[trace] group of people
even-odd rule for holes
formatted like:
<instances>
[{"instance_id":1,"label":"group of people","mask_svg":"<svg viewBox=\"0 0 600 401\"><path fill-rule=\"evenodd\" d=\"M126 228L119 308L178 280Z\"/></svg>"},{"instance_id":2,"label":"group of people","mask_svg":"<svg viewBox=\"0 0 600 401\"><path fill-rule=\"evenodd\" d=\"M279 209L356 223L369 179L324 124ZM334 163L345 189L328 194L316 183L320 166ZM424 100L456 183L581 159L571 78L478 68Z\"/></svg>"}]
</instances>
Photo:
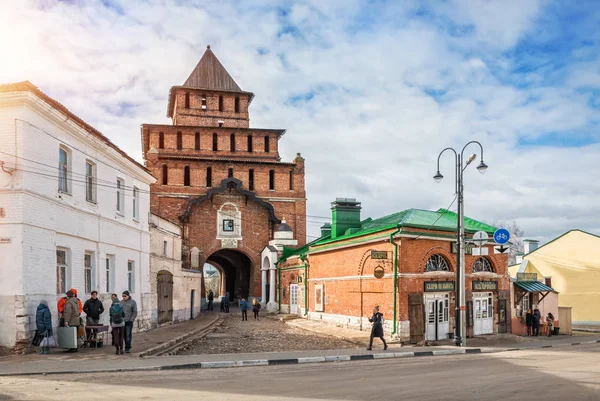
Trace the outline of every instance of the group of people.
<instances>
[{"instance_id":1,"label":"group of people","mask_svg":"<svg viewBox=\"0 0 600 401\"><path fill-rule=\"evenodd\" d=\"M252 309L254 316L254 320L259 320L259 313L261 309L261 304L255 297L252 301L252 305L249 304L246 298L242 298L239 303L239 305L242 315L242 321L248 321L247 314L248 310ZM230 294L228 291L221 300L220 305L220 311L225 313L229 313L230 303ZM207 296L207 310L211 311L213 310L214 294L212 290L210 290Z\"/></svg>"},{"instance_id":2,"label":"group of people","mask_svg":"<svg viewBox=\"0 0 600 401\"><path fill-rule=\"evenodd\" d=\"M528 309L525 316L527 331L527 336L539 336L540 329L541 323L541 314L538 308L534 309L536 310ZM546 317L547 327L547 336L550 337L553 335L554 318L553 314L549 312Z\"/></svg>"},{"instance_id":3,"label":"group of people","mask_svg":"<svg viewBox=\"0 0 600 401\"><path fill-rule=\"evenodd\" d=\"M112 331L112 344L115 348L117 354L129 353L131 349L133 325L138 313L136 301L131 298L129 291L123 291L121 301L116 293L111 294L111 306L109 310L109 320ZM101 316L105 311L103 303L98 297L97 291L91 291L91 297L82 305L76 290L72 288L66 292L66 296L59 300L57 306L60 327L74 327L78 329L84 325L81 313L85 312L87 326L93 326L100 325ZM33 342L38 342L41 354L48 354L50 346L49 338L53 338L53 328L51 314L47 301L42 300L37 308L36 317L36 335ZM78 348L71 348L68 352L77 352Z\"/></svg>"}]
</instances>

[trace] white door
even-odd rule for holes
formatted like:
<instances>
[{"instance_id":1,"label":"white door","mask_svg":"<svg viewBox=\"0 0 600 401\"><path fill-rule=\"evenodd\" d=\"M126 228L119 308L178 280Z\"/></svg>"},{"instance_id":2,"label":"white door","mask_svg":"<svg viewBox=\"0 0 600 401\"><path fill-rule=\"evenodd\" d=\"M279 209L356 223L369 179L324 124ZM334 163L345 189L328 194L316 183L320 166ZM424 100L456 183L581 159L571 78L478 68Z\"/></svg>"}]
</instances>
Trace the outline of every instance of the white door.
<instances>
[{"instance_id":1,"label":"white door","mask_svg":"<svg viewBox=\"0 0 600 401\"><path fill-rule=\"evenodd\" d=\"M297 314L298 298L298 285L296 284L291 284L290 287L290 314Z\"/></svg>"},{"instance_id":2,"label":"white door","mask_svg":"<svg viewBox=\"0 0 600 401\"><path fill-rule=\"evenodd\" d=\"M449 294L425 294L426 322L425 339L432 341L444 339L448 338L449 328Z\"/></svg>"},{"instance_id":3,"label":"white door","mask_svg":"<svg viewBox=\"0 0 600 401\"><path fill-rule=\"evenodd\" d=\"M474 317L474 335L493 334L493 293L473 293Z\"/></svg>"}]
</instances>

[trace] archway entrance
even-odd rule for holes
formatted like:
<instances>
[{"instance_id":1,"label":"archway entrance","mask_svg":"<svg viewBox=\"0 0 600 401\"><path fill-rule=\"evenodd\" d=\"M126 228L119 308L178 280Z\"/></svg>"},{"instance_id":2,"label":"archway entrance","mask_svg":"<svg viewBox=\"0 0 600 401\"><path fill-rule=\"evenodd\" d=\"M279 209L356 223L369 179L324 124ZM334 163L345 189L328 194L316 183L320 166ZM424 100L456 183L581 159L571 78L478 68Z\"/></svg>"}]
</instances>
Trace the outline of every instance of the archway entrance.
<instances>
[{"instance_id":1,"label":"archway entrance","mask_svg":"<svg viewBox=\"0 0 600 401\"><path fill-rule=\"evenodd\" d=\"M173 276L169 271L158 271L157 277L158 315L158 323L162 324L171 322L173 318Z\"/></svg>"},{"instance_id":2,"label":"archway entrance","mask_svg":"<svg viewBox=\"0 0 600 401\"><path fill-rule=\"evenodd\" d=\"M249 258L244 254L238 251L229 249L223 249L214 253L205 261L210 264L213 262L220 267L223 271L222 277L224 281L225 292L229 292L230 296L230 300L245 298L249 297L250 289L250 279L252 264Z\"/></svg>"}]
</instances>

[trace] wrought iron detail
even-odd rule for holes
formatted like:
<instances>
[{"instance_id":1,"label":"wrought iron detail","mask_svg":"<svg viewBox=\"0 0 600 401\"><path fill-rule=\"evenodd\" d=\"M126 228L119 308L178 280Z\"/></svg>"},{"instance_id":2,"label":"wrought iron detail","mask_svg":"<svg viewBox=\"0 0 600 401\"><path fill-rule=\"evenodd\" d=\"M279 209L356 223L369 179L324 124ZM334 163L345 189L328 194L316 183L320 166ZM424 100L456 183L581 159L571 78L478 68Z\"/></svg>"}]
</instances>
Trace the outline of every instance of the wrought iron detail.
<instances>
[{"instance_id":1,"label":"wrought iron detail","mask_svg":"<svg viewBox=\"0 0 600 401\"><path fill-rule=\"evenodd\" d=\"M447 262L443 256L436 254L430 257L427 261L425 265L425 272L438 271L446 271L446 272L450 271L449 266Z\"/></svg>"},{"instance_id":2,"label":"wrought iron detail","mask_svg":"<svg viewBox=\"0 0 600 401\"><path fill-rule=\"evenodd\" d=\"M480 257L475 262L473 266L473 271L474 273L479 272L493 272L493 268L492 268L491 264L486 258Z\"/></svg>"}]
</instances>

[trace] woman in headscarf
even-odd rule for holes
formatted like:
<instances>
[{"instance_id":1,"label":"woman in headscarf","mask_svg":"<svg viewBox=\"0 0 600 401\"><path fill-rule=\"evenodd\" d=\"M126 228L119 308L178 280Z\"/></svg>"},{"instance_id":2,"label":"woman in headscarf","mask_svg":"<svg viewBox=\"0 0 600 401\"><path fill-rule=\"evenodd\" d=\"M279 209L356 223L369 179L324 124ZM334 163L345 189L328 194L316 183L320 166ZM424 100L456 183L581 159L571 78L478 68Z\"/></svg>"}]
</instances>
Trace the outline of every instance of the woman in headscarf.
<instances>
[{"instance_id":1,"label":"woman in headscarf","mask_svg":"<svg viewBox=\"0 0 600 401\"><path fill-rule=\"evenodd\" d=\"M36 315L36 335L40 340L40 344L43 345L43 339L47 337L51 337L53 335L52 326L51 313L49 309L48 304L46 300L41 300L37 308ZM40 346L40 354L49 354L50 348L46 347Z\"/></svg>"}]
</instances>

